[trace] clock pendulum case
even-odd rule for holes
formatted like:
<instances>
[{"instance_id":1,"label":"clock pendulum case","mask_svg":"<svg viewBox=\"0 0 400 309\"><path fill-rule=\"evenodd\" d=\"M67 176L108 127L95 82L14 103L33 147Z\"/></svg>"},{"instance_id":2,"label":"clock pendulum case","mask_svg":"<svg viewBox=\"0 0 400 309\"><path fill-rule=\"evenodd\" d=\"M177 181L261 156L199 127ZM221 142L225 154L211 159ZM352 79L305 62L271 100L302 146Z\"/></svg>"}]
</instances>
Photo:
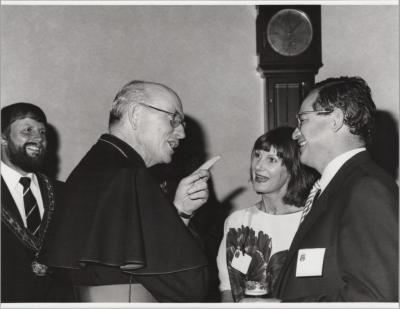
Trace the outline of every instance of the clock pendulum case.
<instances>
[{"instance_id":1,"label":"clock pendulum case","mask_svg":"<svg viewBox=\"0 0 400 309\"><path fill-rule=\"evenodd\" d=\"M315 76L322 65L321 44L321 6L317 5L261 5L257 7L258 12L256 24L257 46L257 51L259 58L258 70L265 80L265 98L266 102L265 111L265 129L270 129L280 126L288 125L293 127L297 126L296 114L304 98L315 81Z\"/></svg>"}]
</instances>

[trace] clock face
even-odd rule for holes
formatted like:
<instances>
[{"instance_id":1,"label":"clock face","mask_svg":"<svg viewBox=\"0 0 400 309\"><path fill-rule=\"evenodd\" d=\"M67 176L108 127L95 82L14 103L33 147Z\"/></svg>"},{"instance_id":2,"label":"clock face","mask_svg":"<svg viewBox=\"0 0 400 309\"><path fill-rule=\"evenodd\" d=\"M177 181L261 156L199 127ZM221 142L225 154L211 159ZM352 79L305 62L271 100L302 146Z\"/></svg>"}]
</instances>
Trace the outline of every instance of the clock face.
<instances>
[{"instance_id":1,"label":"clock face","mask_svg":"<svg viewBox=\"0 0 400 309\"><path fill-rule=\"evenodd\" d=\"M296 9L284 9L277 12L270 20L267 26L267 39L273 50L282 55L287 56L295 56L300 54L305 51L312 41L313 35L313 30L311 22L307 14L300 10Z\"/></svg>"}]
</instances>

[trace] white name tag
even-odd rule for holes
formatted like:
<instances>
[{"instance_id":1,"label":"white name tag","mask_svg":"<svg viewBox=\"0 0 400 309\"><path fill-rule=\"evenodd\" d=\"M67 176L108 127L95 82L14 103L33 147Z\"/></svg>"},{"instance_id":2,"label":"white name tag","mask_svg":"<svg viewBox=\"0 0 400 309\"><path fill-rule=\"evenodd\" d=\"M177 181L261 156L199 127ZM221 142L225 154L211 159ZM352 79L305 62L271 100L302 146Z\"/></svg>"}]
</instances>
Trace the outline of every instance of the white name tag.
<instances>
[{"instance_id":1,"label":"white name tag","mask_svg":"<svg viewBox=\"0 0 400 309\"><path fill-rule=\"evenodd\" d=\"M232 260L231 266L237 270L244 274L247 274L248 269L252 259L252 257L247 254L242 252L241 250L237 249Z\"/></svg>"},{"instance_id":2,"label":"white name tag","mask_svg":"<svg viewBox=\"0 0 400 309\"><path fill-rule=\"evenodd\" d=\"M311 249L300 249L298 252L296 272L296 277L320 276L322 276L323 264L324 256L326 248L313 248Z\"/></svg>"}]
</instances>

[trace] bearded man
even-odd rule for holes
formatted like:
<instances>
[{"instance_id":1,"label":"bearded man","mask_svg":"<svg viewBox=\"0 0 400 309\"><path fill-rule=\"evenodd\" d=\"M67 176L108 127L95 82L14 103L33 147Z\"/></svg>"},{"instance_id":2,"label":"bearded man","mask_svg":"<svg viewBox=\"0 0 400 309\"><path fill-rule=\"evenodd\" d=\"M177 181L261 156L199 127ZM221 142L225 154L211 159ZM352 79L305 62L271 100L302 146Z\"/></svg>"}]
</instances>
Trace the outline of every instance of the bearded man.
<instances>
[{"instance_id":1,"label":"bearded man","mask_svg":"<svg viewBox=\"0 0 400 309\"><path fill-rule=\"evenodd\" d=\"M44 112L38 107L29 103L16 103L1 108L1 224L1 302L50 302L73 301L72 286L65 282L40 261L40 256L44 250L45 239L49 233L49 227L54 211L58 211L57 204L62 183L51 179L38 171L42 169L46 154L47 144L46 131L47 121Z\"/></svg>"}]
</instances>

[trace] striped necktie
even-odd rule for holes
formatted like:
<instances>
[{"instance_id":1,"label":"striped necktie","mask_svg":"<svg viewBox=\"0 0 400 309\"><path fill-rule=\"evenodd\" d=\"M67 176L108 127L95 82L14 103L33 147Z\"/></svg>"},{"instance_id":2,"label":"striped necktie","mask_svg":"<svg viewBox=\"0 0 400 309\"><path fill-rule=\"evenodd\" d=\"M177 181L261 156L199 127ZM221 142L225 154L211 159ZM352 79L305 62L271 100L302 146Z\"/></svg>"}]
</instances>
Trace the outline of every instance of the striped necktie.
<instances>
[{"instance_id":1,"label":"striped necktie","mask_svg":"<svg viewBox=\"0 0 400 309\"><path fill-rule=\"evenodd\" d=\"M23 197L26 217L27 227L30 232L35 236L40 227L41 219L39 210L37 202L30 188L31 180L29 177L21 177L19 182L23 187Z\"/></svg>"},{"instance_id":2,"label":"striped necktie","mask_svg":"<svg viewBox=\"0 0 400 309\"><path fill-rule=\"evenodd\" d=\"M317 180L310 191L309 195L307 198L303 211L300 222L301 223L309 212L310 211L314 201L319 195L321 191L319 180Z\"/></svg>"}]
</instances>

